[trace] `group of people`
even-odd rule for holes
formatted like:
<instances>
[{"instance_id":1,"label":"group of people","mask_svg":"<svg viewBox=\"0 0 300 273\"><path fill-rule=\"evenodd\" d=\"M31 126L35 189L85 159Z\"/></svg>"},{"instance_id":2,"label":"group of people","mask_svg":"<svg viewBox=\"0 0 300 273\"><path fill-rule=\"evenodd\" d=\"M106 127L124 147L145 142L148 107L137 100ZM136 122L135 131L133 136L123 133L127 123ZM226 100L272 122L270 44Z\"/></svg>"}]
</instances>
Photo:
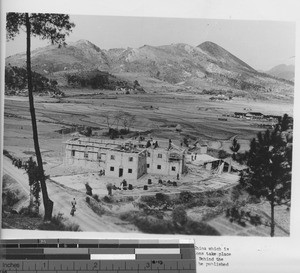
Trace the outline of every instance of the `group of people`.
<instances>
[{"instance_id":1,"label":"group of people","mask_svg":"<svg viewBox=\"0 0 300 273\"><path fill-rule=\"evenodd\" d=\"M191 161L193 161L197 159L197 153L193 154L191 154Z\"/></svg>"},{"instance_id":2,"label":"group of people","mask_svg":"<svg viewBox=\"0 0 300 273\"><path fill-rule=\"evenodd\" d=\"M150 148L153 147L154 149L158 147L158 141L154 141L151 137L151 139L147 141L146 146L146 148Z\"/></svg>"}]
</instances>

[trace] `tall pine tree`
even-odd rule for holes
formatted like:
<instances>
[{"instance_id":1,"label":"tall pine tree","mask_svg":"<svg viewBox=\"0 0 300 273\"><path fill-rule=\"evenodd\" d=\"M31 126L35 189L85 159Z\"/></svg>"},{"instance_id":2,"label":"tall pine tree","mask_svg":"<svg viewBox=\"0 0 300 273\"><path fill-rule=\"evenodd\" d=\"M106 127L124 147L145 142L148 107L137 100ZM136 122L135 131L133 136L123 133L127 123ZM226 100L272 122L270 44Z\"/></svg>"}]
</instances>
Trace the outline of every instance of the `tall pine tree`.
<instances>
[{"instance_id":1,"label":"tall pine tree","mask_svg":"<svg viewBox=\"0 0 300 273\"><path fill-rule=\"evenodd\" d=\"M7 41L13 39L19 34L20 30L25 29L26 35L26 55L28 91L29 103L31 116L33 136L35 152L40 176L39 177L42 191L43 201L45 211L44 220L51 220L53 208L53 204L48 195L45 177L43 167L43 163L39 145L38 135L35 111L34 105L31 63L31 36L46 40L44 39L50 40L52 44L57 44L60 46L64 43L66 35L70 33L75 25L69 21L69 15L61 14L21 13L7 13L6 30Z\"/></svg>"},{"instance_id":2,"label":"tall pine tree","mask_svg":"<svg viewBox=\"0 0 300 273\"><path fill-rule=\"evenodd\" d=\"M270 205L271 213L271 230L270 234L273 238L275 230L275 216L274 214L276 205L289 204L291 196L291 182L292 160L292 132L289 132L292 120L288 119L290 122L289 126L286 124L287 116L284 116L284 126L278 126L272 131L266 130L268 131L258 133L256 138L251 141L247 164L248 168L241 174L240 183L250 194L268 201Z\"/></svg>"}]
</instances>

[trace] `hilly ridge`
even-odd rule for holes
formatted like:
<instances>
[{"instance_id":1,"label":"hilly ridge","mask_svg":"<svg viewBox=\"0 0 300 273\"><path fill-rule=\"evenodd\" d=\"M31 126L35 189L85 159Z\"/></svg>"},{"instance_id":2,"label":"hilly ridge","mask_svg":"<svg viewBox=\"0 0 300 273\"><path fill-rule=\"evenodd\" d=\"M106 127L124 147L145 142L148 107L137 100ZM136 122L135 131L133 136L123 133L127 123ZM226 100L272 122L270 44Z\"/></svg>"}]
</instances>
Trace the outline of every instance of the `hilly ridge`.
<instances>
[{"instance_id":1,"label":"hilly ridge","mask_svg":"<svg viewBox=\"0 0 300 273\"><path fill-rule=\"evenodd\" d=\"M41 73L56 72L70 70L85 69L98 68L105 71L109 69L109 61L108 57L100 48L88 41L84 40L80 40L66 46L59 48L55 45L51 45L41 48L32 51L32 66L36 71ZM25 52L24 54L19 54L7 57L6 60L6 64L9 64L13 66L25 66L26 58Z\"/></svg>"},{"instance_id":2,"label":"hilly ridge","mask_svg":"<svg viewBox=\"0 0 300 273\"><path fill-rule=\"evenodd\" d=\"M291 64L289 65L283 64L281 64L274 67L267 71L265 72L276 77L292 81L294 81L295 75L295 66Z\"/></svg>"},{"instance_id":3,"label":"hilly ridge","mask_svg":"<svg viewBox=\"0 0 300 273\"><path fill-rule=\"evenodd\" d=\"M229 64L233 67L237 67L243 70L253 72L257 72L257 71L241 60L220 46L212 42L207 41L197 46L201 49L208 54L214 58L217 58L222 62L224 59L224 63Z\"/></svg>"},{"instance_id":4,"label":"hilly ridge","mask_svg":"<svg viewBox=\"0 0 300 273\"><path fill-rule=\"evenodd\" d=\"M180 84L182 90L193 90L196 92L200 92L205 89L214 90L234 91L240 94L255 98L260 98L265 99L271 96L282 99L293 99L293 83L289 81L277 78L271 75L259 72L220 46L212 42L207 41L195 47L187 44L180 43L168 45L158 46L145 45L138 48L119 48L104 50L97 46L86 40L80 40L74 43L71 43L61 48L52 45L32 51L32 66L38 73L58 75L61 79L63 74L79 71L96 69L119 75L129 76L133 79L141 80L142 86L147 86L146 91L153 91L150 83L155 81L157 85L157 90L160 90L159 84L164 85L173 86L170 91L176 90L176 86ZM25 66L25 54L18 54L6 58L6 63L15 66Z\"/></svg>"}]
</instances>

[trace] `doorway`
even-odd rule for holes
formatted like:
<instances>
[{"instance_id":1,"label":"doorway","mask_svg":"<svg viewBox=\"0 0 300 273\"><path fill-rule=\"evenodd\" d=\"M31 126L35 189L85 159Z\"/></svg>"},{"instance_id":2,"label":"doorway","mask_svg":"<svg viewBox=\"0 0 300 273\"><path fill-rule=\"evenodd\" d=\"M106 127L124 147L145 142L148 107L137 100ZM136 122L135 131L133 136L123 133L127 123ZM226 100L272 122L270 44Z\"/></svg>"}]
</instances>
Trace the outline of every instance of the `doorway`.
<instances>
[{"instance_id":1,"label":"doorway","mask_svg":"<svg viewBox=\"0 0 300 273\"><path fill-rule=\"evenodd\" d=\"M123 175L123 168L119 168L119 177L122 177Z\"/></svg>"}]
</instances>

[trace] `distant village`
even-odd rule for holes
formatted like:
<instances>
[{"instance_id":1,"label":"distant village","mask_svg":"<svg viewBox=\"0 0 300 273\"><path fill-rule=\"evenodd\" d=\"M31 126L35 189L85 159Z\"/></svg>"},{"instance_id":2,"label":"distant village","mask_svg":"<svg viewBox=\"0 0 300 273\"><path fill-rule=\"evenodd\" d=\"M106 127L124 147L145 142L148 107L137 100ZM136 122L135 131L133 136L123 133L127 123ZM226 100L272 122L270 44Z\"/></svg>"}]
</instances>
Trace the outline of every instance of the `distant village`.
<instances>
[{"instance_id":1,"label":"distant village","mask_svg":"<svg viewBox=\"0 0 300 273\"><path fill-rule=\"evenodd\" d=\"M252 120L261 120L272 121L277 123L281 116L275 115L266 115L262 113L258 112L234 112L234 117L237 118L242 118Z\"/></svg>"}]
</instances>

